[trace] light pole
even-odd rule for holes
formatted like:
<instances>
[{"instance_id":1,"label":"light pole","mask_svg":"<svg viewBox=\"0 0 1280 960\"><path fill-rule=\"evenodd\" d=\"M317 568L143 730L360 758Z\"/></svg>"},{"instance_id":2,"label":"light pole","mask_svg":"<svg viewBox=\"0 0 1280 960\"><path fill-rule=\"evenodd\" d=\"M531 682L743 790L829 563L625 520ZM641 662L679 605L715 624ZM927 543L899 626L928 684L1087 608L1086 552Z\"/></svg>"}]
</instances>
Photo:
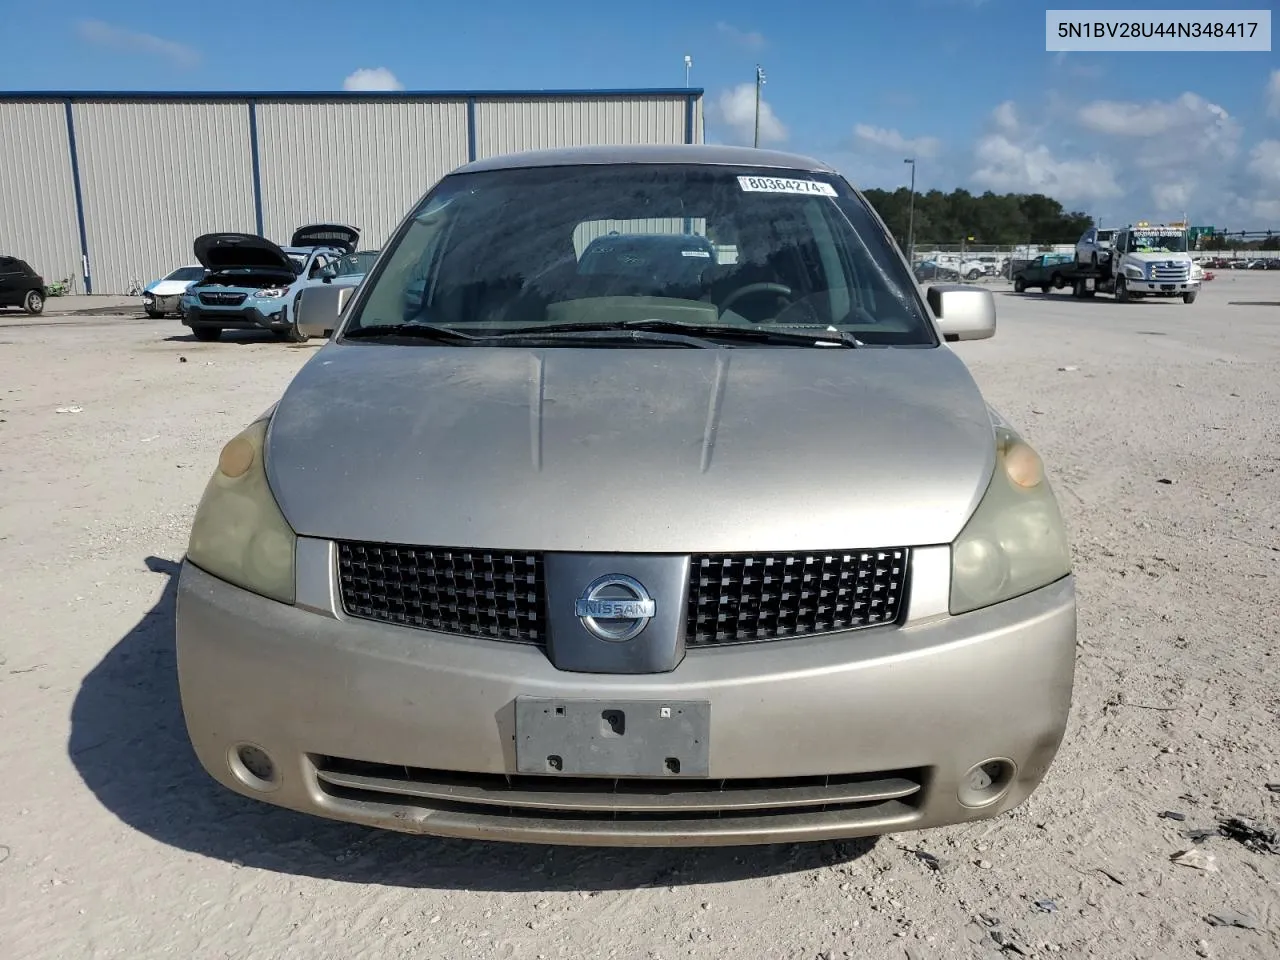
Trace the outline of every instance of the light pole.
<instances>
[{"instance_id":1,"label":"light pole","mask_svg":"<svg viewBox=\"0 0 1280 960\"><path fill-rule=\"evenodd\" d=\"M759 64L757 65L756 78L755 103L755 113L754 136L753 145L758 148L759 144L760 116L761 87L765 82L765 75Z\"/></svg>"},{"instance_id":2,"label":"light pole","mask_svg":"<svg viewBox=\"0 0 1280 960\"><path fill-rule=\"evenodd\" d=\"M690 80L690 69L692 65L692 57L688 55L684 55L685 75L685 85L688 89Z\"/></svg>"},{"instance_id":3,"label":"light pole","mask_svg":"<svg viewBox=\"0 0 1280 960\"><path fill-rule=\"evenodd\" d=\"M909 158L902 161L911 166L911 180L909 206L908 249L908 261L914 266L913 256L914 252L914 205L916 162L916 158Z\"/></svg>"}]
</instances>

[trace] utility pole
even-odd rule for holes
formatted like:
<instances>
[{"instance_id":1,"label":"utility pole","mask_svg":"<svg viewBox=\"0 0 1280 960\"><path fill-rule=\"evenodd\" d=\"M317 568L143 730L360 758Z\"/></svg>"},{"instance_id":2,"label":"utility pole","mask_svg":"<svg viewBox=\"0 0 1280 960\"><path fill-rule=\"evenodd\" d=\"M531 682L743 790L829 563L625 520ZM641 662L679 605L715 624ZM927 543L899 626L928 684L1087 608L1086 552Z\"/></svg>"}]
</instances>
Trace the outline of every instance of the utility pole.
<instances>
[{"instance_id":1,"label":"utility pole","mask_svg":"<svg viewBox=\"0 0 1280 960\"><path fill-rule=\"evenodd\" d=\"M908 245L907 259L914 269L914 204L916 169L916 158L909 158L902 161L911 166L911 180L909 206L909 221L907 245Z\"/></svg>"},{"instance_id":2,"label":"utility pole","mask_svg":"<svg viewBox=\"0 0 1280 960\"><path fill-rule=\"evenodd\" d=\"M765 75L759 64L757 65L756 78L755 101L755 125L753 145L758 148L759 144L760 116L761 86L765 83Z\"/></svg>"},{"instance_id":3,"label":"utility pole","mask_svg":"<svg viewBox=\"0 0 1280 960\"><path fill-rule=\"evenodd\" d=\"M689 54L684 56L685 74L685 87L688 88L690 83L690 69L692 65L692 58Z\"/></svg>"}]
</instances>

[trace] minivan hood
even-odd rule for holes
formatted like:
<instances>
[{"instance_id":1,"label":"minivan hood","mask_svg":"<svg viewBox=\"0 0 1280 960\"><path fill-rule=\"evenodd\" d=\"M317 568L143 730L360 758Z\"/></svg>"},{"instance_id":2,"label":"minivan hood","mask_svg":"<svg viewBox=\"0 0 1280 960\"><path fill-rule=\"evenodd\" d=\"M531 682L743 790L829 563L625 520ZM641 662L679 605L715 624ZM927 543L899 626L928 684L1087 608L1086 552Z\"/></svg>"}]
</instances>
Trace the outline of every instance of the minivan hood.
<instances>
[{"instance_id":1,"label":"minivan hood","mask_svg":"<svg viewBox=\"0 0 1280 960\"><path fill-rule=\"evenodd\" d=\"M754 348L729 350L447 347L328 343L301 369L277 405L267 438L266 462L270 483L287 521L303 536L420 545L568 551L684 553L871 548L935 544L953 541L985 491L995 460L992 416L963 362L947 347L918 349Z\"/></svg>"},{"instance_id":2,"label":"minivan hood","mask_svg":"<svg viewBox=\"0 0 1280 960\"><path fill-rule=\"evenodd\" d=\"M334 247L349 253L355 250L360 234L359 229L345 224L329 223L317 223L301 226L294 231L289 245L293 247Z\"/></svg>"},{"instance_id":3,"label":"minivan hood","mask_svg":"<svg viewBox=\"0 0 1280 960\"><path fill-rule=\"evenodd\" d=\"M228 270L257 270L275 273L286 273L291 277L297 275L292 262L281 248L266 238L252 234L226 232L201 235L192 243L196 258L204 268L214 274Z\"/></svg>"}]
</instances>

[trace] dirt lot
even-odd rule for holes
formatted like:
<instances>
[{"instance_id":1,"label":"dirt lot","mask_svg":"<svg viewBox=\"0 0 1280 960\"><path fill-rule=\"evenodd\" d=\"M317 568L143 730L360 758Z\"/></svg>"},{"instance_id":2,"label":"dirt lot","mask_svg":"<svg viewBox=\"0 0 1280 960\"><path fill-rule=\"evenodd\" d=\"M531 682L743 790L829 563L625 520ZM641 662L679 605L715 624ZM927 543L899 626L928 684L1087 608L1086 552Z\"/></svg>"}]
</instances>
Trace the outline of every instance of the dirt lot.
<instances>
[{"instance_id":1,"label":"dirt lot","mask_svg":"<svg viewBox=\"0 0 1280 960\"><path fill-rule=\"evenodd\" d=\"M1001 326L996 340L959 346L988 396L1044 453L1073 533L1081 607L1077 699L1064 746L1042 789L1014 813L982 825L844 844L683 852L556 849L439 842L312 820L233 796L206 777L190 753L175 691L172 583L195 505L222 443L271 402L315 347L248 338L199 345L176 323L103 312L55 315L86 304L55 300L44 318L0 315L0 589L11 620L0 649L0 856L0 957L19 958L560 958L932 958L1013 956L1274 958L1280 955L1280 856L1229 837L1185 838L1237 813L1280 827L1280 726L1280 616L1280 275L1221 273L1192 307L1178 301L1127 305L998 292ZM1189 849L1213 858L1211 872L1170 861Z\"/></svg>"}]
</instances>

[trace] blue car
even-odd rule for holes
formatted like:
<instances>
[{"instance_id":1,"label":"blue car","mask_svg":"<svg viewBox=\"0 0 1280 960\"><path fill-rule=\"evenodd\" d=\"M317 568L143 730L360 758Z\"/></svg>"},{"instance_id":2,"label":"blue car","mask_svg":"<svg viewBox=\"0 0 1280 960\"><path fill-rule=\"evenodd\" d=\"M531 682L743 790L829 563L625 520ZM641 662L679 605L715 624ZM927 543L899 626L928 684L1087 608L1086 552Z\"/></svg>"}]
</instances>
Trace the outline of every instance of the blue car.
<instances>
[{"instance_id":1,"label":"blue car","mask_svg":"<svg viewBox=\"0 0 1280 960\"><path fill-rule=\"evenodd\" d=\"M281 247L259 235L227 232L201 235L192 244L196 257L208 275L189 286L182 299L182 322L199 341L217 341L225 329L265 330L298 343L309 339L296 327L297 303L304 289L334 275L334 263L355 250L359 237L359 229L344 224L322 223L303 226L294 231L289 246Z\"/></svg>"}]
</instances>

